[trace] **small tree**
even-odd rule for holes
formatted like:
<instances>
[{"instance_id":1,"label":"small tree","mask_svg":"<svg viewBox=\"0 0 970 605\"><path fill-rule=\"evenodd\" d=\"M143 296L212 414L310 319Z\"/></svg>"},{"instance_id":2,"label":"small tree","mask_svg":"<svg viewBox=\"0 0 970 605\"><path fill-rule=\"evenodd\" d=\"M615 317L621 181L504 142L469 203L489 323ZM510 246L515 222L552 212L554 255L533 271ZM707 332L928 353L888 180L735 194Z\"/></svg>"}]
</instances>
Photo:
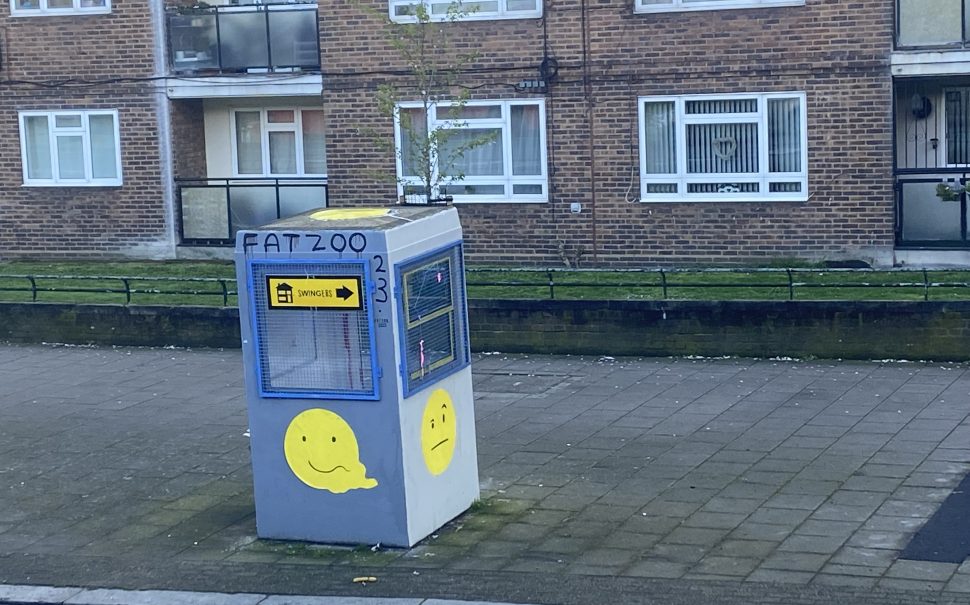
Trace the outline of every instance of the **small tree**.
<instances>
[{"instance_id":1,"label":"small tree","mask_svg":"<svg viewBox=\"0 0 970 605\"><path fill-rule=\"evenodd\" d=\"M450 26L470 13L456 0L448 6L443 19L433 19L426 4L418 1L410 7L413 19L402 23L392 21L384 14L386 37L399 58L404 61L406 82L399 85L391 83L378 86L377 102L380 113L393 119L400 135L400 145L396 146L384 133L370 133L379 148L393 150L403 169L395 180L407 196L417 194L427 204L447 200L441 193L442 187L464 179L464 172L456 168L457 163L468 151L493 141L495 135L456 139L455 134L468 124L460 118L469 100L469 89L460 86L459 77L468 65L478 57L477 52L460 52L453 43ZM433 108L440 119L430 128L428 118ZM442 110L447 119L441 124Z\"/></svg>"}]
</instances>

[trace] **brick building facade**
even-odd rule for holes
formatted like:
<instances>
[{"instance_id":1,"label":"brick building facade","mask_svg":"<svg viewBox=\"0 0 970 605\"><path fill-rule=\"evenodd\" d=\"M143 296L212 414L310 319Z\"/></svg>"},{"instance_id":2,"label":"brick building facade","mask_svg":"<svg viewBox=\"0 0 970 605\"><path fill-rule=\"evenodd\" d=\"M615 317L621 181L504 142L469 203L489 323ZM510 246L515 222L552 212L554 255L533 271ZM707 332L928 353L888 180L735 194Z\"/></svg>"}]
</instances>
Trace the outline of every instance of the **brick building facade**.
<instances>
[{"instance_id":1,"label":"brick building facade","mask_svg":"<svg viewBox=\"0 0 970 605\"><path fill-rule=\"evenodd\" d=\"M734 10L636 13L634 1L588 2L572 0L545 3L545 23L536 19L447 23L481 57L462 81L478 99L530 98L534 93L514 91L517 81L540 78L537 69L545 55L557 59L560 68L545 93L549 194L546 202L462 204L460 210L473 261L559 263L562 256L587 262L634 265L679 262L756 262L775 257L840 258L876 257L883 262L893 247L893 222L891 86L887 64L893 36L893 0L874 0L858 3L819 1ZM638 108L639 97L704 94L766 93L798 91L806 96L808 163L807 201L719 201L717 197L668 202L641 201ZM328 75L323 99L329 113L331 198L351 201L394 196L393 185L360 179L361 164L378 170L389 163L378 151L362 149L355 140L362 122L381 123L366 93L389 76L367 76L367 70L402 68L379 38L360 39L359 31L380 31L378 18L364 19L356 2L335 2L323 41ZM383 0L367 2L377 12ZM578 214L570 211L576 201L583 207Z\"/></svg>"},{"instance_id":2,"label":"brick building facade","mask_svg":"<svg viewBox=\"0 0 970 605\"><path fill-rule=\"evenodd\" d=\"M166 187L159 133L159 108L166 100L156 92L154 38L151 15L142 2L116 2L108 8L90 0L76 0L78 6L70 15L48 10L47 3L19 1L0 3L0 34L3 50L0 89L0 256L161 256L173 254L173 219L170 202L166 202ZM120 154L121 174L107 165L96 179L99 168L91 166L90 130L86 124L90 112L104 111L100 123L108 129L113 122L120 134L109 157ZM46 133L52 146L64 148L63 163L52 167L51 148L39 145L29 151L25 147L23 127L35 132L37 143ZM35 153L36 165L30 179L24 166L26 153Z\"/></svg>"},{"instance_id":3,"label":"brick building facade","mask_svg":"<svg viewBox=\"0 0 970 605\"><path fill-rule=\"evenodd\" d=\"M468 90L471 118L460 125L495 137L461 161L467 177L441 191L453 195L464 225L469 261L511 264L629 266L684 263L759 263L780 259L860 259L884 265L898 261L909 237L915 247L962 249L966 236L966 193L941 211L924 191L901 202L900 167L957 170L959 156L926 165L905 166L908 127L924 128L913 144L953 140L928 134L929 121L942 131L959 106L944 83L924 97L937 110L920 119L916 106L928 62L916 51L961 44L915 37L914 52L904 27L910 0L703 0L489 0L459 21L430 24L450 53L476 53L457 77L455 90ZM5 257L61 254L169 257L213 253L239 228L329 201L330 206L389 205L408 192L402 159L370 138L404 136L375 100L378 85L394 84L405 102L414 82L388 37L387 8L405 6L403 0L335 0L310 4L193 7L175 1L74 0L77 14L25 14L21 4L53 0L13 0L0 8L4 44L0 155L0 250ZM31 111L116 109L123 184L107 186L25 186L23 125ZM919 231L927 221L951 225L958 205L959 234ZM903 208L915 226L908 233L901 225ZM89 15L81 5L93 3L108 8ZM932 77L954 76L941 67Z\"/></svg>"}]
</instances>

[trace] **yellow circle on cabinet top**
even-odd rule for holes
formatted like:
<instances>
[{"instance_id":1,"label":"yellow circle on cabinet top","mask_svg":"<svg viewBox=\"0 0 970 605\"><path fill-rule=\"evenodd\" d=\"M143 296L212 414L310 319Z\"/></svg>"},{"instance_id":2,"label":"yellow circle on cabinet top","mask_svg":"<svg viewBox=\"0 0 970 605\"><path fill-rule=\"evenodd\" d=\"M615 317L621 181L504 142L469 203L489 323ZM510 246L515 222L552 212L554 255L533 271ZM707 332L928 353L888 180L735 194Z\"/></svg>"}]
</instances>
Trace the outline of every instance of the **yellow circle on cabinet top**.
<instances>
[{"instance_id":1,"label":"yellow circle on cabinet top","mask_svg":"<svg viewBox=\"0 0 970 605\"><path fill-rule=\"evenodd\" d=\"M379 217L388 215L389 210L384 208L336 208L322 210L309 215L313 219L322 221L333 220L350 220Z\"/></svg>"}]
</instances>

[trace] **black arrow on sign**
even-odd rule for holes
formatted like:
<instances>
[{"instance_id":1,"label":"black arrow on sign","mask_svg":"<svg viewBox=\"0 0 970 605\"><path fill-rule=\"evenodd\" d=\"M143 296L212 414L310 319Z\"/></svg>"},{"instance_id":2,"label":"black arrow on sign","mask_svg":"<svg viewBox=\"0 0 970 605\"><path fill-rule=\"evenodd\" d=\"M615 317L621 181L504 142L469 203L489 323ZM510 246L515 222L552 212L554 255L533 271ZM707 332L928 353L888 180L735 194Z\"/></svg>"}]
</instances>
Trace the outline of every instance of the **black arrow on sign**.
<instances>
[{"instance_id":1,"label":"black arrow on sign","mask_svg":"<svg viewBox=\"0 0 970 605\"><path fill-rule=\"evenodd\" d=\"M340 286L336 291L336 295L343 300L348 300L352 295L353 297L354 292L345 286Z\"/></svg>"}]
</instances>

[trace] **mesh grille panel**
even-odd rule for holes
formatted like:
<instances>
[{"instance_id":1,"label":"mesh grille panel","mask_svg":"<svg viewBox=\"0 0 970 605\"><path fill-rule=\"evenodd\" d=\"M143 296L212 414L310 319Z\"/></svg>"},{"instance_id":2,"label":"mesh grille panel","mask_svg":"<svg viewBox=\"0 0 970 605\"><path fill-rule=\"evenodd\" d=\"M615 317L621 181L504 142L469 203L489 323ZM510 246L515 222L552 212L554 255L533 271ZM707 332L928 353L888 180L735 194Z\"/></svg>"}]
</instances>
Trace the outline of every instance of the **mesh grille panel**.
<instances>
[{"instance_id":1,"label":"mesh grille panel","mask_svg":"<svg viewBox=\"0 0 970 605\"><path fill-rule=\"evenodd\" d=\"M366 277L363 263L252 263L253 303L258 350L261 390L267 396L341 397L372 398L376 395L373 366L374 362L369 325L369 301L366 295ZM267 276L336 277L353 277L364 285L364 292L359 293L361 309L289 308L271 308L268 297L277 294L268 292Z\"/></svg>"},{"instance_id":2,"label":"mesh grille panel","mask_svg":"<svg viewBox=\"0 0 970 605\"><path fill-rule=\"evenodd\" d=\"M455 245L437 253L402 266L399 270L403 304L403 327L405 370L405 391L409 393L435 382L440 378L468 364L467 324L462 276L463 271L460 245Z\"/></svg>"}]
</instances>

